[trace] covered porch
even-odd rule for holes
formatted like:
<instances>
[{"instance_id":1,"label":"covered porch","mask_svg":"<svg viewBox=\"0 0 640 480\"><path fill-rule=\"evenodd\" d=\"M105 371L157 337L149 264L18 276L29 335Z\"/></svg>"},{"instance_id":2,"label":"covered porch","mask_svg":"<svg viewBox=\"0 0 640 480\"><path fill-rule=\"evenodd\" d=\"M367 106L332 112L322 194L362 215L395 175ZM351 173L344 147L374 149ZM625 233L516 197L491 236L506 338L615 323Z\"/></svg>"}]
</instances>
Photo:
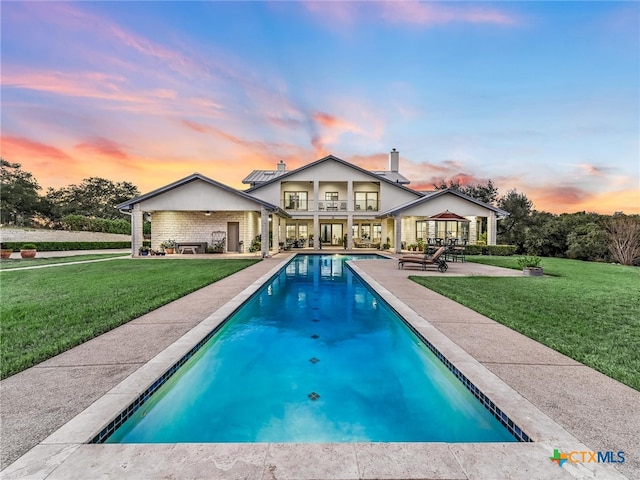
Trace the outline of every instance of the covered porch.
<instances>
[{"instance_id":1,"label":"covered porch","mask_svg":"<svg viewBox=\"0 0 640 480\"><path fill-rule=\"evenodd\" d=\"M509 214L507 212L452 190L442 190L431 194L381 214L377 217L391 222L393 226L393 251L397 253L411 245L419 244L477 244L496 245L497 220Z\"/></svg>"},{"instance_id":2,"label":"covered porch","mask_svg":"<svg viewBox=\"0 0 640 480\"><path fill-rule=\"evenodd\" d=\"M175 183L133 199L118 206L120 210L131 215L132 222L132 256L140 256L140 248L144 245L143 227L144 219L151 222L151 249L160 251L164 242L172 241L176 245L178 253L239 253L257 251L265 258L279 250L281 221L291 216L280 208L198 174L194 174Z\"/></svg>"}]
</instances>

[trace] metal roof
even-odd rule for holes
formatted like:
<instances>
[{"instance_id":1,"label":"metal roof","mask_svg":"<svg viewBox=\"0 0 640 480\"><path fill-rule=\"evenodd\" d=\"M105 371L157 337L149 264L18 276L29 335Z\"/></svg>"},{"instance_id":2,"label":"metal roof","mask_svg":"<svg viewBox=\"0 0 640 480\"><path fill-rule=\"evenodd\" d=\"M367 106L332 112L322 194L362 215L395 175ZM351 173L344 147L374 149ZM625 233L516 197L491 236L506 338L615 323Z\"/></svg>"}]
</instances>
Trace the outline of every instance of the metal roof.
<instances>
[{"instance_id":1,"label":"metal roof","mask_svg":"<svg viewBox=\"0 0 640 480\"><path fill-rule=\"evenodd\" d=\"M392 171L372 171L370 172L382 177L383 177L392 182L406 185L410 183L408 179L398 172Z\"/></svg>"},{"instance_id":2,"label":"metal roof","mask_svg":"<svg viewBox=\"0 0 640 480\"><path fill-rule=\"evenodd\" d=\"M289 173L285 170L254 170L242 180L242 183L247 184L251 186L255 186L264 183L280 176L284 174Z\"/></svg>"}]
</instances>

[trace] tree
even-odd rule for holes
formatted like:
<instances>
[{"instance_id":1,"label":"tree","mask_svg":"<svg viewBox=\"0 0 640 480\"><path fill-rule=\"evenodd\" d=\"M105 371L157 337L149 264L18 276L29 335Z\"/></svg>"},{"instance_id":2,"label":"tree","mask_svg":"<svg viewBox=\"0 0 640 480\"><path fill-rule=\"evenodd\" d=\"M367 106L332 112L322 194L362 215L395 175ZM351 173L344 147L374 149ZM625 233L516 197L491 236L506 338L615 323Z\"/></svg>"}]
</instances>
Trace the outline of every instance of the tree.
<instances>
[{"instance_id":1,"label":"tree","mask_svg":"<svg viewBox=\"0 0 640 480\"><path fill-rule=\"evenodd\" d=\"M498 222L498 243L516 245L517 249L517 253L524 253L525 234L530 222L531 211L533 204L524 193L518 193L516 189L512 189L498 200L498 207L503 210L507 211L509 215Z\"/></svg>"},{"instance_id":2,"label":"tree","mask_svg":"<svg viewBox=\"0 0 640 480\"><path fill-rule=\"evenodd\" d=\"M0 158L0 194L2 202L2 207L0 210L0 223L4 224L23 225L31 225L33 216L40 212L40 199L38 192L41 188L37 181L30 172L23 171L20 163L12 163Z\"/></svg>"},{"instance_id":3,"label":"tree","mask_svg":"<svg viewBox=\"0 0 640 480\"><path fill-rule=\"evenodd\" d=\"M607 220L604 224L609 236L610 244L610 249L613 256L620 264L627 265L636 265L640 259L640 217L617 214Z\"/></svg>"},{"instance_id":4,"label":"tree","mask_svg":"<svg viewBox=\"0 0 640 480\"><path fill-rule=\"evenodd\" d=\"M459 180L450 179L448 184L444 179L433 185L436 190L450 189L459 192L483 202L489 204L495 204L498 198L498 190L490 178L486 183L470 184L465 186L461 185Z\"/></svg>"},{"instance_id":5,"label":"tree","mask_svg":"<svg viewBox=\"0 0 640 480\"><path fill-rule=\"evenodd\" d=\"M471 184L460 188L461 193L462 193L488 204L494 205L498 199L498 190L490 178L485 184L480 183L476 184Z\"/></svg>"},{"instance_id":6,"label":"tree","mask_svg":"<svg viewBox=\"0 0 640 480\"><path fill-rule=\"evenodd\" d=\"M47 193L46 198L51 206L51 214L53 221L58 221L62 218L69 215L82 215L90 217L116 220L124 217L115 206L140 194L137 187L129 182L117 182L97 177L92 177L83 180L81 184L55 190L50 188Z\"/></svg>"}]
</instances>

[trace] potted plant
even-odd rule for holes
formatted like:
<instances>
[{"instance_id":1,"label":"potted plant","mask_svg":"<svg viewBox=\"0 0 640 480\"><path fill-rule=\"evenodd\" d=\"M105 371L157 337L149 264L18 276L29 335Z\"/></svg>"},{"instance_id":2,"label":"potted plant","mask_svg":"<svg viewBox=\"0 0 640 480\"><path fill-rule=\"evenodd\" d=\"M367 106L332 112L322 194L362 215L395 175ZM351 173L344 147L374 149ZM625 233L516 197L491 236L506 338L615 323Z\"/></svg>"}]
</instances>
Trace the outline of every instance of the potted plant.
<instances>
[{"instance_id":1,"label":"potted plant","mask_svg":"<svg viewBox=\"0 0 640 480\"><path fill-rule=\"evenodd\" d=\"M541 259L536 256L525 256L518 259L518 263L519 267L523 269L523 274L526 276L543 276L543 269L541 266Z\"/></svg>"},{"instance_id":2,"label":"potted plant","mask_svg":"<svg viewBox=\"0 0 640 480\"><path fill-rule=\"evenodd\" d=\"M139 248L139 254L142 256L148 256L150 252L151 248L148 246L147 246L144 245Z\"/></svg>"},{"instance_id":3,"label":"potted plant","mask_svg":"<svg viewBox=\"0 0 640 480\"><path fill-rule=\"evenodd\" d=\"M20 253L22 258L34 258L36 255L36 245L32 243L27 243L21 246Z\"/></svg>"},{"instance_id":4,"label":"potted plant","mask_svg":"<svg viewBox=\"0 0 640 480\"><path fill-rule=\"evenodd\" d=\"M175 240L164 240L160 245L161 248L164 249L167 254L173 254L176 246L176 244Z\"/></svg>"},{"instance_id":5,"label":"potted plant","mask_svg":"<svg viewBox=\"0 0 640 480\"><path fill-rule=\"evenodd\" d=\"M417 238L417 250L419 251L423 251L424 249L424 242L422 238Z\"/></svg>"},{"instance_id":6,"label":"potted plant","mask_svg":"<svg viewBox=\"0 0 640 480\"><path fill-rule=\"evenodd\" d=\"M1 244L0 245L0 252L1 256L0 258L5 259L9 259L13 251L13 250L9 248L3 243Z\"/></svg>"}]
</instances>

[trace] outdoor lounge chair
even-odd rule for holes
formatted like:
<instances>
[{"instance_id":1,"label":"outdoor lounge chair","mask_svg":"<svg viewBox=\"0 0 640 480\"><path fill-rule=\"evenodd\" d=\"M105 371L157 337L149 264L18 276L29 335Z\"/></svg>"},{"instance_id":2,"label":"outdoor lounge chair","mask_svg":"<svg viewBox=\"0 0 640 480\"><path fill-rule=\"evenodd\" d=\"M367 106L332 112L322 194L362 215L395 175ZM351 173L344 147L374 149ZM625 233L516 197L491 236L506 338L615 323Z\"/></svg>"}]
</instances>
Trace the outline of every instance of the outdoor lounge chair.
<instances>
[{"instance_id":1,"label":"outdoor lounge chair","mask_svg":"<svg viewBox=\"0 0 640 480\"><path fill-rule=\"evenodd\" d=\"M398 269L404 268L405 264L414 265L418 265L422 267L422 270L426 270L427 268L432 266L437 268L443 274L449 267L443 257L445 251L445 247L439 247L433 255L426 253L422 256L410 255L400 257L398 261Z\"/></svg>"}]
</instances>

